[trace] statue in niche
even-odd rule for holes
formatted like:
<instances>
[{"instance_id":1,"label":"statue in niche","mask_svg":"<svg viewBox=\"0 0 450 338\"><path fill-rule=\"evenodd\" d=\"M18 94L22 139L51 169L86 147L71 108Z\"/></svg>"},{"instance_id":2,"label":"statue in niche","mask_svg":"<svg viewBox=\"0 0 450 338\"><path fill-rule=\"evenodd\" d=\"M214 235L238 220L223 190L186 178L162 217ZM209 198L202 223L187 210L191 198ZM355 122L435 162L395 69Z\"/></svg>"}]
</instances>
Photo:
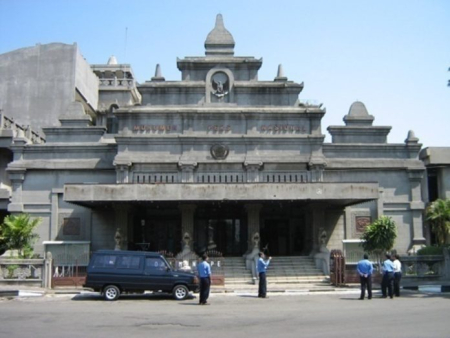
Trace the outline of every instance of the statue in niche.
<instances>
[{"instance_id":1,"label":"statue in niche","mask_svg":"<svg viewBox=\"0 0 450 338\"><path fill-rule=\"evenodd\" d=\"M116 244L115 245L115 249L113 250L121 250L121 247L123 239L123 235L121 233L121 229L119 228L117 228L114 238Z\"/></svg>"},{"instance_id":2,"label":"statue in niche","mask_svg":"<svg viewBox=\"0 0 450 338\"><path fill-rule=\"evenodd\" d=\"M258 249L259 251L259 247L260 237L258 232L257 232L253 235L252 239L253 247L254 249Z\"/></svg>"},{"instance_id":3,"label":"statue in niche","mask_svg":"<svg viewBox=\"0 0 450 338\"><path fill-rule=\"evenodd\" d=\"M190 244L191 238L188 232L185 232L183 238L183 252L189 252L190 250Z\"/></svg>"},{"instance_id":4,"label":"statue in niche","mask_svg":"<svg viewBox=\"0 0 450 338\"><path fill-rule=\"evenodd\" d=\"M324 228L320 228L319 231L319 243L321 247L326 245L327 235L327 233L325 229Z\"/></svg>"},{"instance_id":5,"label":"statue in niche","mask_svg":"<svg viewBox=\"0 0 450 338\"><path fill-rule=\"evenodd\" d=\"M212 77L212 82L213 94L220 99L227 95L228 94L229 86L229 81L228 77L225 73L219 72L215 73Z\"/></svg>"},{"instance_id":6,"label":"statue in niche","mask_svg":"<svg viewBox=\"0 0 450 338\"><path fill-rule=\"evenodd\" d=\"M210 224L208 227L208 246L208 250L215 249L217 246L214 241L214 227Z\"/></svg>"}]
</instances>

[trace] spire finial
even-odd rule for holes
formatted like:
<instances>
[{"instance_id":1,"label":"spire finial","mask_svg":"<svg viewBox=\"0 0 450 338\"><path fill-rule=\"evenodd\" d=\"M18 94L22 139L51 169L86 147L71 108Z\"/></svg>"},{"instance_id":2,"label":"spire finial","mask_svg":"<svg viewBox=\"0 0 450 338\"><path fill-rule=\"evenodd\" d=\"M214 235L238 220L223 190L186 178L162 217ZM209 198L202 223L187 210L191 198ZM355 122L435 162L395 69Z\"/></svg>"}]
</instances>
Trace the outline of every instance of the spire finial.
<instances>
[{"instance_id":1,"label":"spire finial","mask_svg":"<svg viewBox=\"0 0 450 338\"><path fill-rule=\"evenodd\" d=\"M217 14L216 19L215 26L211 32L209 33L205 42L205 55L223 56L227 56L234 55L234 49L235 43L233 37L229 31L225 28L223 18L221 14Z\"/></svg>"},{"instance_id":2,"label":"spire finial","mask_svg":"<svg viewBox=\"0 0 450 338\"><path fill-rule=\"evenodd\" d=\"M110 65L117 65L118 63L118 62L115 56L113 55L112 54L108 60L107 64Z\"/></svg>"},{"instance_id":3,"label":"spire finial","mask_svg":"<svg viewBox=\"0 0 450 338\"><path fill-rule=\"evenodd\" d=\"M279 82L287 81L287 77L284 76L284 73L282 64L279 64L278 69L277 75L274 80L275 81L281 81Z\"/></svg>"},{"instance_id":4,"label":"spire finial","mask_svg":"<svg viewBox=\"0 0 450 338\"><path fill-rule=\"evenodd\" d=\"M155 76L151 78L151 81L165 81L165 79L162 75L162 73L161 69L160 64L157 64L156 67L155 72Z\"/></svg>"},{"instance_id":5,"label":"spire finial","mask_svg":"<svg viewBox=\"0 0 450 338\"><path fill-rule=\"evenodd\" d=\"M417 144L419 140L415 135L415 134L413 130L409 130L407 135L407 139L406 137L405 142L407 145L412 144Z\"/></svg>"}]
</instances>

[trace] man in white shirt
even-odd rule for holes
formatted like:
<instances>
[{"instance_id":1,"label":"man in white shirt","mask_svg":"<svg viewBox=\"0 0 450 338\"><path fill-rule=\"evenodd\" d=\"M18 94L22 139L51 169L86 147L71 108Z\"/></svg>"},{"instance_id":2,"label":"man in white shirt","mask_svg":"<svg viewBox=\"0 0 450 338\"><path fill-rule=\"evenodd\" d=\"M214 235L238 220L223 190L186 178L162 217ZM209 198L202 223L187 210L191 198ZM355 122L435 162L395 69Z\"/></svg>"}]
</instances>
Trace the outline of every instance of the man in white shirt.
<instances>
[{"instance_id":1,"label":"man in white shirt","mask_svg":"<svg viewBox=\"0 0 450 338\"><path fill-rule=\"evenodd\" d=\"M397 253L393 262L394 268L394 295L397 297L401 296L400 295L400 283L402 276L402 272L401 263L399 259L400 257Z\"/></svg>"}]
</instances>

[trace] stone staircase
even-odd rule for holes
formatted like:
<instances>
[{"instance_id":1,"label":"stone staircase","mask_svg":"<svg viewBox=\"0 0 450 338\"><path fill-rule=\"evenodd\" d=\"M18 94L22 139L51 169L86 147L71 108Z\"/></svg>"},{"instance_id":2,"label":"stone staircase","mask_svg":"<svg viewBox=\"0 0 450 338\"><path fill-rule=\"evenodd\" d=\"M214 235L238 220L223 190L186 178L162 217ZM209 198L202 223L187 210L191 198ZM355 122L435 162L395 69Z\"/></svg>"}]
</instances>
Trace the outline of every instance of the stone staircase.
<instances>
[{"instance_id":1,"label":"stone staircase","mask_svg":"<svg viewBox=\"0 0 450 338\"><path fill-rule=\"evenodd\" d=\"M328 278L323 272L316 268L313 258L305 256L279 256L273 257L267 272L268 289L274 291L292 290L305 291L331 291L335 289L330 284ZM258 281L254 282L250 271L245 268L245 260L241 257L226 257L224 267L225 283L224 290L229 291L249 290L253 291L257 290Z\"/></svg>"}]
</instances>

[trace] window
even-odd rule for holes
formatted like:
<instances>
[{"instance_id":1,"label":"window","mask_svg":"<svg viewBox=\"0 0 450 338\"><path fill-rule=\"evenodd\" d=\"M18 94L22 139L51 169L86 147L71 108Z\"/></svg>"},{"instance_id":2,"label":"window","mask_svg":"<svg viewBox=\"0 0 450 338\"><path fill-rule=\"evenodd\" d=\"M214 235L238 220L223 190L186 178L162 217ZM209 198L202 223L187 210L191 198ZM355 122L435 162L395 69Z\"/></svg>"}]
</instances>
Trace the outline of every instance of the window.
<instances>
[{"instance_id":1,"label":"window","mask_svg":"<svg viewBox=\"0 0 450 338\"><path fill-rule=\"evenodd\" d=\"M117 256L113 255L98 255L100 256L96 256L93 266L95 268L105 268L112 267L114 266L117 259Z\"/></svg>"},{"instance_id":2,"label":"window","mask_svg":"<svg viewBox=\"0 0 450 338\"><path fill-rule=\"evenodd\" d=\"M117 266L117 268L126 269L138 269L140 266L141 257L131 256L121 256L118 261Z\"/></svg>"},{"instance_id":3,"label":"window","mask_svg":"<svg viewBox=\"0 0 450 338\"><path fill-rule=\"evenodd\" d=\"M148 273L161 273L167 271L167 266L165 262L165 261L160 258L151 258L147 257L145 260L145 271Z\"/></svg>"}]
</instances>

